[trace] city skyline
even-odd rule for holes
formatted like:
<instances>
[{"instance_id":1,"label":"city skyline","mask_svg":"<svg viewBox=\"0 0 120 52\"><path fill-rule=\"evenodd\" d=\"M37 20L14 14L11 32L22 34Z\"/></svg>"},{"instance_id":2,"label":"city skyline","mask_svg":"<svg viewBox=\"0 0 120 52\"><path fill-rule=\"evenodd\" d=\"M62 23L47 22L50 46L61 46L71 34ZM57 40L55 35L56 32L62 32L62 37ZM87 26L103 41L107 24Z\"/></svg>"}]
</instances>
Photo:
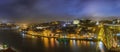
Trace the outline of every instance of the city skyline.
<instances>
[{"instance_id":1,"label":"city skyline","mask_svg":"<svg viewBox=\"0 0 120 52\"><path fill-rule=\"evenodd\" d=\"M120 0L0 0L0 52L120 52L120 8Z\"/></svg>"}]
</instances>

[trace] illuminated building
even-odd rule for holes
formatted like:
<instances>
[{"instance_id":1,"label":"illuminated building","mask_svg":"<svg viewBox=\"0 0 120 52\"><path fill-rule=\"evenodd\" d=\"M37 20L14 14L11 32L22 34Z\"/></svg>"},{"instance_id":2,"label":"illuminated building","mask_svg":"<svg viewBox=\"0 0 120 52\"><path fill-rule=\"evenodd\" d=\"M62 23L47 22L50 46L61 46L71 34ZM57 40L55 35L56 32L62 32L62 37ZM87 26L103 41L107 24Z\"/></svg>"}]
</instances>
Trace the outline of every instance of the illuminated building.
<instances>
[{"instance_id":1,"label":"illuminated building","mask_svg":"<svg viewBox=\"0 0 120 52\"><path fill-rule=\"evenodd\" d=\"M73 24L79 24L80 22L80 21L76 19L77 20L73 20Z\"/></svg>"}]
</instances>

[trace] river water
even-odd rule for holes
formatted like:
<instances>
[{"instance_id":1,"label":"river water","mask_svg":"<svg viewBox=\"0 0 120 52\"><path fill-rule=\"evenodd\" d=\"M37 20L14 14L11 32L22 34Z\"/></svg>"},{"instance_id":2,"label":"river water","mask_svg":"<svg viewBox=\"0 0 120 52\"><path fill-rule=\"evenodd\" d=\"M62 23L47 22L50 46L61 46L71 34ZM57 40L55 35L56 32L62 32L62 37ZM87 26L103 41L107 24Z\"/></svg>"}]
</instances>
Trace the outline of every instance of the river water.
<instances>
[{"instance_id":1,"label":"river water","mask_svg":"<svg viewBox=\"0 0 120 52\"><path fill-rule=\"evenodd\" d=\"M17 50L15 51L22 52L107 52L102 42L98 42L86 41L74 40L70 40L66 42L60 42L54 38L46 38L40 37L42 38L37 38L31 37L33 38L26 36L25 35L25 34L15 31L9 30L0 30L0 44L5 44L9 45L9 46L14 48L15 49Z\"/></svg>"}]
</instances>

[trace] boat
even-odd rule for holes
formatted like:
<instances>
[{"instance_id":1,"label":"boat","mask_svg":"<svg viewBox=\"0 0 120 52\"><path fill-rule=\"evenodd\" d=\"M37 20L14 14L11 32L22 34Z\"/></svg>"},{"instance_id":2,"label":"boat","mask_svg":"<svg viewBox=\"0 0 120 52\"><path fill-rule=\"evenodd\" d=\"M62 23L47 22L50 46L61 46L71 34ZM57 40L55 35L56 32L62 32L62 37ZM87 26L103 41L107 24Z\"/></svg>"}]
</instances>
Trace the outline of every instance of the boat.
<instances>
[{"instance_id":1,"label":"boat","mask_svg":"<svg viewBox=\"0 0 120 52\"><path fill-rule=\"evenodd\" d=\"M65 42L69 42L69 39L65 38L57 38L57 41L60 42L64 43Z\"/></svg>"}]
</instances>

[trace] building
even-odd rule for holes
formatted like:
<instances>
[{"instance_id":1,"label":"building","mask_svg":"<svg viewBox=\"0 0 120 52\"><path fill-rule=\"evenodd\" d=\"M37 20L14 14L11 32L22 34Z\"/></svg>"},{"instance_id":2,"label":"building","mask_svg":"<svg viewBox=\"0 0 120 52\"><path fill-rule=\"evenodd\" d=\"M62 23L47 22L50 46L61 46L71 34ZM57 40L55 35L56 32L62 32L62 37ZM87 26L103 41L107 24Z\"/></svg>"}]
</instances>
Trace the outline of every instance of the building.
<instances>
[{"instance_id":1,"label":"building","mask_svg":"<svg viewBox=\"0 0 120 52\"><path fill-rule=\"evenodd\" d=\"M73 24L79 24L80 22L80 20L76 19L74 21L73 19Z\"/></svg>"}]
</instances>

